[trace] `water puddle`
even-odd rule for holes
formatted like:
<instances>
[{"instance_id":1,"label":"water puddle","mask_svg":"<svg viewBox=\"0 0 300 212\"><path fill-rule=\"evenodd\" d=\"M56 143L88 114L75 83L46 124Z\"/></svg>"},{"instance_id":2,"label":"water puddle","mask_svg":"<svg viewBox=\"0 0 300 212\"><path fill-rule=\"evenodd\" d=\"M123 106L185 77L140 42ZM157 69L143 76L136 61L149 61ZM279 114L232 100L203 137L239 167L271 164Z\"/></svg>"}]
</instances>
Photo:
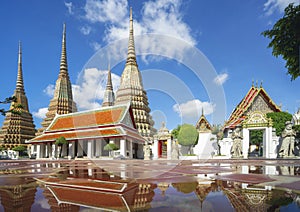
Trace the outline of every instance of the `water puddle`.
<instances>
[{"instance_id":1,"label":"water puddle","mask_svg":"<svg viewBox=\"0 0 300 212\"><path fill-rule=\"evenodd\" d=\"M103 161L103 168L88 161L44 161L40 162L30 161L21 163L14 162L0 165L0 211L277 211L300 211L300 165L268 163L258 165L254 163L250 164L233 162L219 163L202 163L194 162L179 164L171 169L166 169L162 161L158 163L150 162ZM152 167L159 167L163 170L169 170L147 178L147 173L151 171L160 172Z\"/></svg>"}]
</instances>

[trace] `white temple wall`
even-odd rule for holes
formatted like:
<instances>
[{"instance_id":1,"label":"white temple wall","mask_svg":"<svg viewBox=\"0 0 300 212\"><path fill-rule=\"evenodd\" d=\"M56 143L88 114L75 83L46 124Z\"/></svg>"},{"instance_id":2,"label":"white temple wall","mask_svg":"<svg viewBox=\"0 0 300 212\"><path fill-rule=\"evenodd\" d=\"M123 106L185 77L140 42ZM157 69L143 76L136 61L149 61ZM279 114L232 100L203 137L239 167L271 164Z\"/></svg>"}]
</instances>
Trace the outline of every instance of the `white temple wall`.
<instances>
[{"instance_id":1,"label":"white temple wall","mask_svg":"<svg viewBox=\"0 0 300 212\"><path fill-rule=\"evenodd\" d=\"M224 138L220 141L219 140L221 155L223 155L227 157L231 157L231 153L230 152L233 142L231 138L230 137Z\"/></svg>"},{"instance_id":2,"label":"white temple wall","mask_svg":"<svg viewBox=\"0 0 300 212\"><path fill-rule=\"evenodd\" d=\"M196 154L199 159L204 159L211 158L215 155L217 154L217 142L215 136L210 133L199 133L198 141L197 146L196 144L194 148L193 146L193 153ZM213 138L215 140L210 140Z\"/></svg>"}]
</instances>

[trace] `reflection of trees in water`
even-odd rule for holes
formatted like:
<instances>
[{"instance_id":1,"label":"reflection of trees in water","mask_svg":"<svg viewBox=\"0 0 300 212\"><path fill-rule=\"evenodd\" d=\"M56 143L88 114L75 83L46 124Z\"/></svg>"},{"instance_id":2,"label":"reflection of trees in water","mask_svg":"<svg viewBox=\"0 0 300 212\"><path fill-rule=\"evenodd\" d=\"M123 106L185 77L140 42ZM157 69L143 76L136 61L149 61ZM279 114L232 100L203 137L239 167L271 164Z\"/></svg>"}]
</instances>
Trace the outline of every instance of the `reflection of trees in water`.
<instances>
[{"instance_id":1,"label":"reflection of trees in water","mask_svg":"<svg viewBox=\"0 0 300 212\"><path fill-rule=\"evenodd\" d=\"M172 183L172 185L176 190L185 194L191 193L195 191L197 187L198 183L199 182L184 182L180 183Z\"/></svg>"},{"instance_id":2,"label":"reflection of trees in water","mask_svg":"<svg viewBox=\"0 0 300 212\"><path fill-rule=\"evenodd\" d=\"M293 201L300 207L300 197L294 193L290 193L286 191L276 190L270 190L263 188L259 187L249 186L246 188L242 188L242 183L238 182L224 181L216 180L209 183L194 182L172 183L172 186L178 191L182 193L187 194L194 192L197 196L200 201L202 206L208 195L212 192L217 192L222 191L234 209L241 212L248 211L273 211L283 206L290 205Z\"/></svg>"}]
</instances>

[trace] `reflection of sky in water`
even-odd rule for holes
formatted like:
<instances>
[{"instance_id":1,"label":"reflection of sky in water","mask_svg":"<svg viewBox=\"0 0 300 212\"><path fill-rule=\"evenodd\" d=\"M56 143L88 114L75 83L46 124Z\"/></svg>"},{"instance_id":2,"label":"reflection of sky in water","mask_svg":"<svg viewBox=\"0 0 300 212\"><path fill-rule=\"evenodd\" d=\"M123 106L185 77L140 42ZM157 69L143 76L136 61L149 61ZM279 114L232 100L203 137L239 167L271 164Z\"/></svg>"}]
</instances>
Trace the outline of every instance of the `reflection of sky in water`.
<instances>
[{"instance_id":1,"label":"reflection of sky in water","mask_svg":"<svg viewBox=\"0 0 300 212\"><path fill-rule=\"evenodd\" d=\"M135 196L141 190L135 190L134 196L130 194L132 198L125 198L129 204L134 204L131 200L147 197L146 206L148 203L149 208L141 208L141 210L154 211L202 211L235 211L236 205L233 204L232 200L239 200L239 204L244 204L248 209L252 207L247 196L251 196L251 190L259 191L260 190L270 198L263 203L267 210L294 211L300 211L300 198L299 194L300 172L298 165L288 166L282 164L270 165L269 162L261 166L256 162L248 166L234 163L201 163L197 162L196 166L189 166L179 165L174 169L169 169L164 182L163 175L159 175L155 181L149 181L144 178L142 183L134 181L137 186L150 184L153 185L145 195ZM111 164L104 169L90 162L76 162L76 164L71 164L66 162L62 163L54 161L50 163L44 162L40 164L30 164L26 167L16 165L14 170L21 169L17 178L13 170L11 175L8 173L0 175L0 201L7 200L6 192L13 196L13 187L18 188L23 186L31 191L34 189L34 202L31 207L31 211L50 211L49 198L52 206L54 198L49 190L45 196L45 185L35 183L31 177L35 177L49 179L48 176L52 175L51 179L58 179L58 182L67 181L71 179L90 180L108 179L111 181L123 180L118 176L125 166L120 161L105 162ZM219 171L218 175L212 174L208 176L201 174L195 175L188 172L183 172L187 169L196 170L200 172L212 170ZM107 167L117 168L120 165L120 170L114 172L114 177L108 173ZM80 211L100 211L95 209L81 206L77 208ZM142 166L145 169L152 170L153 163ZM136 167L128 166L126 171L138 171ZM267 179L254 184L250 182L252 177L253 182L261 180L264 175ZM179 181L178 177L187 177L185 181ZM0 207L0 211L4 211L3 203L1 202ZM235 178L238 173L242 178ZM20 193L16 192L16 200ZM58 167L60 167L60 171L56 172ZM67 202L70 204L77 204L73 202ZM242 181L243 176L247 176ZM50 173L45 175L41 173ZM247 173L251 175L242 175ZM191 176L199 176L194 178ZM272 178L270 182L269 177Z\"/></svg>"},{"instance_id":2,"label":"reflection of sky in water","mask_svg":"<svg viewBox=\"0 0 300 212\"><path fill-rule=\"evenodd\" d=\"M155 189L155 195L151 204L152 209L149 211L162 211L166 209L170 210L170 207L174 207L173 209L176 211L199 211L202 207L202 211L234 211L229 201L225 195L221 192L217 191L218 192L210 192L206 197L202 204L198 198L195 192L191 192L186 194L181 192L177 191L174 187L170 186L165 193L163 197L159 188Z\"/></svg>"},{"instance_id":3,"label":"reflection of sky in water","mask_svg":"<svg viewBox=\"0 0 300 212\"><path fill-rule=\"evenodd\" d=\"M48 200L44 197L43 192L45 190L39 187L37 187L37 190L35 196L35 201L33 205L32 206L31 210L34 211L38 211L40 212L45 211L49 211L50 209L50 205L48 204Z\"/></svg>"}]
</instances>

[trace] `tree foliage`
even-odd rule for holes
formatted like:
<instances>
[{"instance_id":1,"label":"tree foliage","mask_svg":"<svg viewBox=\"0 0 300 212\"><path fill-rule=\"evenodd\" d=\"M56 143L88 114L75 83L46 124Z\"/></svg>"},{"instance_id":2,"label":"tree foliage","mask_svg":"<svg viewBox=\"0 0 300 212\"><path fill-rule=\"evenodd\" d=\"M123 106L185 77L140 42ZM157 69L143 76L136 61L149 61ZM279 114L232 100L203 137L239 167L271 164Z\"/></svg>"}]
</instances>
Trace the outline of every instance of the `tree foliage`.
<instances>
[{"instance_id":1,"label":"tree foliage","mask_svg":"<svg viewBox=\"0 0 300 212\"><path fill-rule=\"evenodd\" d=\"M20 109L21 109L24 107L20 104L13 104L13 105L12 109L8 110L4 109L5 108L0 108L0 111L1 115L5 116L6 114L6 113L10 112L14 114L20 114ZM17 98L14 96L10 97L9 97L4 100L5 101L0 101L0 104L9 104L14 102L15 103L17 102Z\"/></svg>"},{"instance_id":2,"label":"tree foliage","mask_svg":"<svg viewBox=\"0 0 300 212\"><path fill-rule=\"evenodd\" d=\"M277 129L276 130L276 135L279 136L280 136L285 127L285 123L288 121L291 121L292 117L292 115L287 112L274 112L270 113L267 113L267 117L272 119L273 121L273 128Z\"/></svg>"},{"instance_id":3,"label":"tree foliage","mask_svg":"<svg viewBox=\"0 0 300 212\"><path fill-rule=\"evenodd\" d=\"M67 144L68 143L66 139L64 139L66 138L62 136L60 137L55 140L55 144L59 146L63 146L63 144Z\"/></svg>"},{"instance_id":4,"label":"tree foliage","mask_svg":"<svg viewBox=\"0 0 300 212\"><path fill-rule=\"evenodd\" d=\"M109 156L112 156L112 151L119 150L119 148L116 144L112 143L108 143L104 146L104 150L107 151L109 151Z\"/></svg>"},{"instance_id":5,"label":"tree foliage","mask_svg":"<svg viewBox=\"0 0 300 212\"><path fill-rule=\"evenodd\" d=\"M263 130L251 130L250 133L250 143L254 145L260 145L258 144L262 143L263 139Z\"/></svg>"},{"instance_id":6,"label":"tree foliage","mask_svg":"<svg viewBox=\"0 0 300 212\"><path fill-rule=\"evenodd\" d=\"M277 57L281 55L286 62L285 66L288 70L288 74L290 74L293 81L300 75L299 65L300 39L300 5L294 6L294 4L291 4L287 7L286 7L284 16L276 22L272 29L262 32L262 35L271 39L271 41L268 46L269 48L273 48L272 54Z\"/></svg>"},{"instance_id":7,"label":"tree foliage","mask_svg":"<svg viewBox=\"0 0 300 212\"><path fill-rule=\"evenodd\" d=\"M174 139L178 139L178 135L181 127L181 125L179 125L174 129L172 130L171 134Z\"/></svg>"},{"instance_id":8,"label":"tree foliage","mask_svg":"<svg viewBox=\"0 0 300 212\"><path fill-rule=\"evenodd\" d=\"M108 151L112 151L120 149L119 148L119 147L113 143L109 143L104 146L104 150Z\"/></svg>"},{"instance_id":9,"label":"tree foliage","mask_svg":"<svg viewBox=\"0 0 300 212\"><path fill-rule=\"evenodd\" d=\"M180 130L178 134L178 140L179 144L183 145L184 146L191 146L195 144L196 144L198 137L198 132L196 128L192 125L188 124L183 124L180 128Z\"/></svg>"},{"instance_id":10,"label":"tree foliage","mask_svg":"<svg viewBox=\"0 0 300 212\"><path fill-rule=\"evenodd\" d=\"M19 145L15 147L11 150L13 150L19 152L20 157L21 156L24 156L24 151L25 153L27 151L27 147L23 145ZM25 154L26 156L27 154L28 153Z\"/></svg>"},{"instance_id":11,"label":"tree foliage","mask_svg":"<svg viewBox=\"0 0 300 212\"><path fill-rule=\"evenodd\" d=\"M62 147L64 144L68 144L68 142L65 138L65 137L62 136L60 137L55 140L55 144L59 146L59 157L61 157L62 153Z\"/></svg>"}]
</instances>

